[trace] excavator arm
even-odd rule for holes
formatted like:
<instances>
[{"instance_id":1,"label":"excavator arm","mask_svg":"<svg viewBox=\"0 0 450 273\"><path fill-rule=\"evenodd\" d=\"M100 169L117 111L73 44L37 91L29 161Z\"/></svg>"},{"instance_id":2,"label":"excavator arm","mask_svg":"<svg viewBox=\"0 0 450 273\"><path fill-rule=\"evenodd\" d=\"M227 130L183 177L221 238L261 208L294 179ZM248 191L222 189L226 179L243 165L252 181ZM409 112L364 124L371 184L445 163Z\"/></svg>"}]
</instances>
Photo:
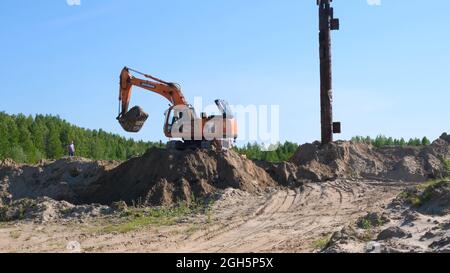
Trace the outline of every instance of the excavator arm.
<instances>
[{"instance_id":1,"label":"excavator arm","mask_svg":"<svg viewBox=\"0 0 450 273\"><path fill-rule=\"evenodd\" d=\"M174 106L183 105L184 107L187 103L180 89L176 84L167 82L154 77L126 67L124 67L120 75L119 107L119 114L117 119L125 131L132 132L139 132L143 126L148 117L148 114L144 112L141 108L136 106L129 110L129 105L131 98L133 86L136 86L158 94L166 98ZM142 79L132 76L131 71L141 75L148 79Z\"/></svg>"},{"instance_id":2,"label":"excavator arm","mask_svg":"<svg viewBox=\"0 0 450 273\"><path fill-rule=\"evenodd\" d=\"M180 105L187 105L186 100L180 89L176 84L163 81L150 75L145 74L131 69L127 67L124 67L120 75L120 92L119 97L120 103L120 107L118 119L119 119L128 112L129 104L131 98L133 85L158 94L166 98L173 106ZM149 80L137 78L131 75L131 71L140 74Z\"/></svg>"}]
</instances>

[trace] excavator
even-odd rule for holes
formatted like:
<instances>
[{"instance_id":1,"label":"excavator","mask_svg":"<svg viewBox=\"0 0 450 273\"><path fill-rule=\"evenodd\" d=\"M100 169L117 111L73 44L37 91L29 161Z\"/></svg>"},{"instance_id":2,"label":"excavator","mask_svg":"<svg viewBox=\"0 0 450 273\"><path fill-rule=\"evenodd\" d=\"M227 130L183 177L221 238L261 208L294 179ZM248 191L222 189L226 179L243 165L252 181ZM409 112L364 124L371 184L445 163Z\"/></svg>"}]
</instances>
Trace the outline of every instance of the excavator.
<instances>
[{"instance_id":1,"label":"excavator","mask_svg":"<svg viewBox=\"0 0 450 273\"><path fill-rule=\"evenodd\" d=\"M219 99L214 102L222 115L210 115L203 113L198 117L194 108L187 101L178 84L167 82L152 76L124 66L120 74L119 109L119 114L117 119L124 130L133 133L139 132L148 118L148 114L144 112L142 108L137 105L129 110L129 106L132 94L133 87L139 87L148 91L161 95L170 102L169 107L165 113L165 120L163 129L165 136L169 138L166 148L179 150L216 147L222 149L228 149L232 147L238 136L238 131L237 122L227 102ZM144 79L133 76L132 73L141 75Z\"/></svg>"}]
</instances>

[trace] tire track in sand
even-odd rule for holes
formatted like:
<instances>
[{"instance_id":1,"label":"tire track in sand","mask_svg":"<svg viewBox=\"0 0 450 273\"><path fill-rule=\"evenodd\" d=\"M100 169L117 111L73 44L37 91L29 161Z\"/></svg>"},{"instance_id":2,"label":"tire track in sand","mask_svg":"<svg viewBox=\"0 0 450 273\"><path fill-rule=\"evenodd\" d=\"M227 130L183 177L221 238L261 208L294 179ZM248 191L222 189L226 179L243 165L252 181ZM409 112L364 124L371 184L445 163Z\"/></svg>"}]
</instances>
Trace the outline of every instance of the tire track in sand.
<instances>
[{"instance_id":1,"label":"tire track in sand","mask_svg":"<svg viewBox=\"0 0 450 273\"><path fill-rule=\"evenodd\" d=\"M236 208L236 216L228 223L221 224L206 232L202 232L180 244L176 251L185 252L227 252L290 251L294 252L312 250L310 245L313 240L337 230L356 219L368 210L382 203L386 203L393 199L399 191L398 187L393 186L391 191L386 192L384 188L388 185L379 185L370 183L337 181L315 184L307 184L301 189L288 189L280 190L267 196L264 204L256 206L250 198L244 204L243 210L250 211L244 219L240 219L238 215L240 208ZM217 212L220 218L220 211Z\"/></svg>"}]
</instances>

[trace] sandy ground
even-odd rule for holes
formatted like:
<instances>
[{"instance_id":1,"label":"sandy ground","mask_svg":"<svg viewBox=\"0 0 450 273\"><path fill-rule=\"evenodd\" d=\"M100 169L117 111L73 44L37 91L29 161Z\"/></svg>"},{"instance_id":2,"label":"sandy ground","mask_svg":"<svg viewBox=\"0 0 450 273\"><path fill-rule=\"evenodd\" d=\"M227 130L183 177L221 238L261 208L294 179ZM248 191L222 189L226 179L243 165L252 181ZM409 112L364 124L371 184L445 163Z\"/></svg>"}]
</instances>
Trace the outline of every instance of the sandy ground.
<instances>
[{"instance_id":1,"label":"sandy ground","mask_svg":"<svg viewBox=\"0 0 450 273\"><path fill-rule=\"evenodd\" d=\"M0 252L72 252L66 247L74 242L80 243L80 248L75 247L75 251L88 252L294 252L313 252L317 250L320 241L346 226L354 222L369 211L382 211L408 184L402 183L355 182L343 181L321 183L309 183L299 188L269 190L264 194L254 195L238 190L226 190L222 197L213 205L210 213L180 219L175 225L167 226L149 225L137 230L125 233L113 232L106 232L101 228L115 220L108 217L73 221L41 224L29 222L19 222L8 224L0 224Z\"/></svg>"}]
</instances>

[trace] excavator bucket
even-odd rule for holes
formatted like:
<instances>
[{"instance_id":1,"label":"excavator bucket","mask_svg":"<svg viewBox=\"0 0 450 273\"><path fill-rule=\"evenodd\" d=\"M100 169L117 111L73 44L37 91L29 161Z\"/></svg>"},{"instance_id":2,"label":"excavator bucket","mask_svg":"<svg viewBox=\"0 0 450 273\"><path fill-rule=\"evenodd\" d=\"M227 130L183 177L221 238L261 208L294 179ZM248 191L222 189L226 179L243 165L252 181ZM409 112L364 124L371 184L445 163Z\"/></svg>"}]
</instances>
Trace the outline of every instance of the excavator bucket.
<instances>
[{"instance_id":1,"label":"excavator bucket","mask_svg":"<svg viewBox=\"0 0 450 273\"><path fill-rule=\"evenodd\" d=\"M123 115L118 119L120 124L125 131L135 133L139 132L142 128L149 116L146 112L144 112L142 108L138 106L135 106L126 113Z\"/></svg>"}]
</instances>

